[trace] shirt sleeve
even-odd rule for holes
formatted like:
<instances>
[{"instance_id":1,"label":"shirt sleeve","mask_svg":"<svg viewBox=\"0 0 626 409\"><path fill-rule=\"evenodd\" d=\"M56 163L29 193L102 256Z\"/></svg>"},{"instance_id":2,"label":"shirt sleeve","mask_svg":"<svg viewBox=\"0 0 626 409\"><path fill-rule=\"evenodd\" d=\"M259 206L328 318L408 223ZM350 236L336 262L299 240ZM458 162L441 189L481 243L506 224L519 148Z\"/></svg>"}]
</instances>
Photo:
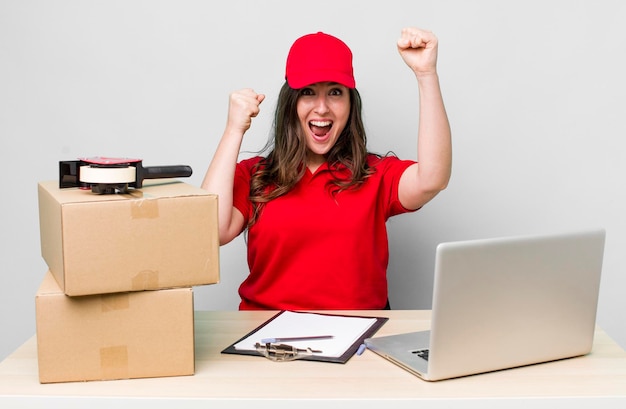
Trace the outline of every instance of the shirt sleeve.
<instances>
[{"instance_id":1,"label":"shirt sleeve","mask_svg":"<svg viewBox=\"0 0 626 409\"><path fill-rule=\"evenodd\" d=\"M408 209L403 206L399 199L399 183L402 175L406 169L417 162L410 160L401 160L394 156L387 156L380 159L377 168L377 172L381 172L383 188L386 193L388 202L387 211L387 217L389 217L404 213L414 212L419 209Z\"/></svg>"},{"instance_id":2,"label":"shirt sleeve","mask_svg":"<svg viewBox=\"0 0 626 409\"><path fill-rule=\"evenodd\" d=\"M248 224L252 211L252 205L249 199L250 189L250 183L253 169L256 164L262 158L253 158L239 162L236 166L233 189L233 206L238 210L239 210L244 217L246 226Z\"/></svg>"}]
</instances>

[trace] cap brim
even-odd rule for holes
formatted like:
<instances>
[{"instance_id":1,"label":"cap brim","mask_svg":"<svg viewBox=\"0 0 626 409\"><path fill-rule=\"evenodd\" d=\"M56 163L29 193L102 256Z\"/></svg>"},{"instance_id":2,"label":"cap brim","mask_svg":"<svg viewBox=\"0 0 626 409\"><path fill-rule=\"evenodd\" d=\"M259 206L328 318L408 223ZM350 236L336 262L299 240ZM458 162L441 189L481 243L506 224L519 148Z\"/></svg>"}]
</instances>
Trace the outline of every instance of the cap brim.
<instances>
[{"instance_id":1,"label":"cap brim","mask_svg":"<svg viewBox=\"0 0 626 409\"><path fill-rule=\"evenodd\" d=\"M351 75L339 72L318 72L314 74L308 73L307 75L299 76L298 73L292 74L287 80L290 87L294 89L300 89L316 83L327 82L332 82L341 84L351 89L355 89L355 80Z\"/></svg>"}]
</instances>

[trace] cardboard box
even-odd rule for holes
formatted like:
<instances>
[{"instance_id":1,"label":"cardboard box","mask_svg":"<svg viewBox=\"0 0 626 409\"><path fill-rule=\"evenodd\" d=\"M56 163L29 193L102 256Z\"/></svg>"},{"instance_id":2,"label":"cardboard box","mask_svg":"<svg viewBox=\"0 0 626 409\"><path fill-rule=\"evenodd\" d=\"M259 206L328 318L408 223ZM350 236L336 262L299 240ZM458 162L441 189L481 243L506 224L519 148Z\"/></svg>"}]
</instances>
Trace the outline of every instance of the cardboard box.
<instances>
[{"instance_id":1,"label":"cardboard box","mask_svg":"<svg viewBox=\"0 0 626 409\"><path fill-rule=\"evenodd\" d=\"M70 296L159 289L214 284L219 281L218 197L199 188L173 179L156 179L144 182L144 187L126 194L100 195L76 188L60 189L57 181L40 182L38 188L41 247L42 256L64 292Z\"/></svg>"},{"instance_id":2,"label":"cardboard box","mask_svg":"<svg viewBox=\"0 0 626 409\"><path fill-rule=\"evenodd\" d=\"M186 375L194 375L194 334L193 289L188 288L70 297L64 294L51 273L47 272L36 295L36 319L39 377L41 383L121 379Z\"/></svg>"}]
</instances>

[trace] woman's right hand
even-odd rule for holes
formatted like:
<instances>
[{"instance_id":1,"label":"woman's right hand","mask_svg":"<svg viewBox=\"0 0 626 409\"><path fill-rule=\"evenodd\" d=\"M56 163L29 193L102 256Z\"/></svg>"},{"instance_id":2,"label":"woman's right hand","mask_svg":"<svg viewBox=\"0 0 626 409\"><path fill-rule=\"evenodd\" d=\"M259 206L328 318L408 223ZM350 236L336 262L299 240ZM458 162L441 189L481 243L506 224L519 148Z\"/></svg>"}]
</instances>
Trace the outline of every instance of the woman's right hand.
<instances>
[{"instance_id":1,"label":"woman's right hand","mask_svg":"<svg viewBox=\"0 0 626 409\"><path fill-rule=\"evenodd\" d=\"M265 94L257 94L253 89L248 88L236 91L230 94L228 115L227 128L244 133L250 128L252 119L258 115L260 111L260 105L265 98Z\"/></svg>"}]
</instances>

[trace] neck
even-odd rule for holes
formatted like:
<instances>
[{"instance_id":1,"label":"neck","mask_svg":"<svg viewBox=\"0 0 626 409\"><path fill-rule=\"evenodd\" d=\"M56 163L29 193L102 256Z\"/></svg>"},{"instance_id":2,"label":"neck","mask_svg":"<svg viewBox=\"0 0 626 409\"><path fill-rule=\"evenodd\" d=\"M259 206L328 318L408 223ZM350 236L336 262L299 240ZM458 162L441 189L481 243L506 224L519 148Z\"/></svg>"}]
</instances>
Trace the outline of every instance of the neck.
<instances>
[{"instance_id":1,"label":"neck","mask_svg":"<svg viewBox=\"0 0 626 409\"><path fill-rule=\"evenodd\" d=\"M313 154L310 152L308 152L306 161L306 165L309 170L313 173L324 163L326 162L326 157L322 155Z\"/></svg>"}]
</instances>

